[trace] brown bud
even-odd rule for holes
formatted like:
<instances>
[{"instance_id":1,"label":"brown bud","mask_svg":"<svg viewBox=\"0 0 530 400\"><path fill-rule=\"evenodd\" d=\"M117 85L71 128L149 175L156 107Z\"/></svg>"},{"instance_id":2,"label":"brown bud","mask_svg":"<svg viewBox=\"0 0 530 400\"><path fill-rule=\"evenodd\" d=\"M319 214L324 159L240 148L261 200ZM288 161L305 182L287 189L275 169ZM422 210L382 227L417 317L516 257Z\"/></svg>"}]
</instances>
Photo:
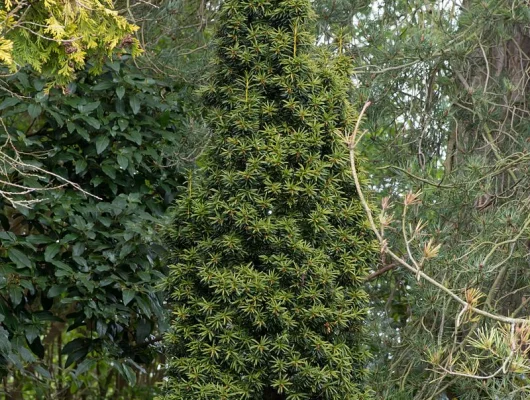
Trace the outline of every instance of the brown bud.
<instances>
[{"instance_id":1,"label":"brown bud","mask_svg":"<svg viewBox=\"0 0 530 400\"><path fill-rule=\"evenodd\" d=\"M70 43L65 43L65 46L64 44L66 54L70 54L74 53L78 51L77 47L73 45Z\"/></svg>"},{"instance_id":2,"label":"brown bud","mask_svg":"<svg viewBox=\"0 0 530 400\"><path fill-rule=\"evenodd\" d=\"M120 47L124 47L130 45L134 42L132 35L128 34L122 40L119 46Z\"/></svg>"}]
</instances>

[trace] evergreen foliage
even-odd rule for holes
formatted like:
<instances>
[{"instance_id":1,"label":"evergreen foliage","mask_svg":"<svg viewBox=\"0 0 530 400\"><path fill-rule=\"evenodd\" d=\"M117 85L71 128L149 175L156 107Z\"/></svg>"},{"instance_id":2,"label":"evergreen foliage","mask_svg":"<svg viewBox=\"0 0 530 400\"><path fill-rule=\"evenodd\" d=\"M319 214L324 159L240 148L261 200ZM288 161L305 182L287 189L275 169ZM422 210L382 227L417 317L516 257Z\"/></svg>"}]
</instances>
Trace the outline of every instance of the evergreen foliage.
<instances>
[{"instance_id":1,"label":"evergreen foliage","mask_svg":"<svg viewBox=\"0 0 530 400\"><path fill-rule=\"evenodd\" d=\"M347 100L351 59L341 56L333 57L315 47L308 28L312 13L308 0L252 1L228 0L220 12L215 75L203 93L213 137L197 181L189 179L186 195L175 204L174 221L167 235L173 258L167 283L174 306L172 328L167 338L171 353L165 399L358 399L369 395L362 383L368 354L364 346L363 321L367 312L367 297L362 285L367 269L376 262L375 247L350 174L346 147L337 133L351 130L356 118L355 110Z\"/></svg>"},{"instance_id":2,"label":"evergreen foliage","mask_svg":"<svg viewBox=\"0 0 530 400\"><path fill-rule=\"evenodd\" d=\"M29 207L15 205L0 197L0 362L10 395L23 390L22 398L56 398L62 390L80 394L82 398L104 398L112 381L115 371L131 384L143 379L138 364L148 364L154 357L147 343L163 330L166 317L161 293L155 288L165 273L160 259L164 252L157 243L156 224L174 197L181 176L166 165L181 138L182 119L178 106L179 90L141 73L124 55L121 61L106 62L103 74L95 76L82 72L77 83L45 93L45 81L24 70L10 77L7 83L18 96L0 92L0 116L5 128L0 133L4 154L0 159L0 166L4 173L0 190L28 202ZM63 178L77 184L77 188L65 184ZM5 162L8 156L18 161L10 164ZM80 188L93 195L88 197Z\"/></svg>"},{"instance_id":3,"label":"evergreen foliage","mask_svg":"<svg viewBox=\"0 0 530 400\"><path fill-rule=\"evenodd\" d=\"M380 195L391 206L386 213L395 219L385 231L387 246L409 262L423 260L420 270L470 303L497 316L527 318L530 312L528 300L530 219L528 211L529 176L527 172L530 147L528 123L530 34L530 9L527 3L517 0L497 1L435 2L391 0L373 2L363 10L352 4L351 9L360 12L347 22L354 39L357 77L362 84L354 95L373 101L366 119L368 133L361 143L363 154L371 156L370 176ZM469 312L439 289L406 270L387 254L370 288L374 362L370 366L378 398L423 400L444 398L464 400L530 398L528 345L530 330L527 323L505 325ZM410 206L405 219L403 201L406 193L421 191L421 205ZM425 250L431 240L441 246L438 257L425 260Z\"/></svg>"},{"instance_id":4,"label":"evergreen foliage","mask_svg":"<svg viewBox=\"0 0 530 400\"><path fill-rule=\"evenodd\" d=\"M140 52L138 41L130 35L138 29L113 9L112 2L107 0L86 0L82 2L75 2L51 0L32 2L25 0L5 0L0 3L0 63L15 71L22 66L30 65L40 74L52 76L56 83L63 84L74 79L74 72L84 69L87 59L97 60L92 71L99 73L106 57L111 57L114 49L126 46L135 55Z\"/></svg>"}]
</instances>

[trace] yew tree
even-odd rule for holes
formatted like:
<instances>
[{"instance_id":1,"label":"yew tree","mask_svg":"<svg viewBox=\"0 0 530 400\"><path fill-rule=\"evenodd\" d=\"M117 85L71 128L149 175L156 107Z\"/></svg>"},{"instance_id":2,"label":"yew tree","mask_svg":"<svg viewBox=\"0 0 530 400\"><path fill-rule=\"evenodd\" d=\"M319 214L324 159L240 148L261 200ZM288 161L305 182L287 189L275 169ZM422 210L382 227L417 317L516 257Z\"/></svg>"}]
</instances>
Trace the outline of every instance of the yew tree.
<instances>
[{"instance_id":1,"label":"yew tree","mask_svg":"<svg viewBox=\"0 0 530 400\"><path fill-rule=\"evenodd\" d=\"M203 95L213 136L198 173L188 181L186 194L175 203L174 220L167 233L172 260L167 285L173 308L172 328L166 339L169 349L168 378L165 384L165 399L362 399L370 394L363 384L368 353L364 344L363 321L367 313L367 296L363 288L363 281L369 268L376 263L376 247L366 221L351 175L346 146L341 137L352 130L357 118L356 107L349 103L351 59L341 55L341 46L337 46L333 55L316 47L310 31L313 14L308 0L228 0L223 6L219 16L215 70Z\"/></svg>"}]
</instances>

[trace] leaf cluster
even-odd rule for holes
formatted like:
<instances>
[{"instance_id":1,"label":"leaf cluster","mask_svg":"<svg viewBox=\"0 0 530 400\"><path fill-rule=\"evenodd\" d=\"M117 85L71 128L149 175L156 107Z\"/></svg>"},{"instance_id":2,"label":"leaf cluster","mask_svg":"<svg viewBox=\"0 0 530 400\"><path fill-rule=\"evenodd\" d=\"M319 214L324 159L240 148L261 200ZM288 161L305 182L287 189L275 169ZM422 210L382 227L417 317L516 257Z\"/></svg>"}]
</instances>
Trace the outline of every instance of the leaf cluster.
<instances>
[{"instance_id":1,"label":"leaf cluster","mask_svg":"<svg viewBox=\"0 0 530 400\"><path fill-rule=\"evenodd\" d=\"M0 218L0 350L4 368L15 368L23 374L38 367L36 376L45 379L54 366L46 362L54 358L44 352L49 343L66 329L70 340L61 350L66 362L58 360L59 368L78 367L71 375L74 381L85 371L94 367L83 362L102 354L109 360L129 360L119 372L128 380L135 375L136 363L148 363L153 357L145 343L164 328L165 313L162 296L157 286L165 271L160 261L164 253L157 240L157 223L177 192L180 175L166 165L181 138L184 121L169 83L146 76L124 57L121 61L106 62L103 74L94 76L84 72L76 83L46 92L44 80L30 73L21 71L10 78L9 85L19 94L15 98L4 92L0 101L0 115L5 128L0 135L11 146L4 146L3 151L17 155L28 167L21 171L2 164L8 183L36 189L23 196L36 200L31 208L13 206L2 200ZM90 196L68 185L52 191L44 190L49 186L60 186L61 178L74 182ZM43 175L31 169L32 164L56 175Z\"/></svg>"},{"instance_id":2,"label":"leaf cluster","mask_svg":"<svg viewBox=\"0 0 530 400\"><path fill-rule=\"evenodd\" d=\"M63 84L73 80L76 71L84 70L87 60L97 61L93 66L93 72L100 72L105 58L111 58L114 50L125 47L135 56L140 52L138 41L130 35L138 29L114 10L110 1L91 0L82 2L69 2L50 0L39 2L30 2L26 0L6 0L0 6L0 60L4 65L9 66L12 72L25 65L30 65L37 73L52 76L56 83Z\"/></svg>"}]
</instances>

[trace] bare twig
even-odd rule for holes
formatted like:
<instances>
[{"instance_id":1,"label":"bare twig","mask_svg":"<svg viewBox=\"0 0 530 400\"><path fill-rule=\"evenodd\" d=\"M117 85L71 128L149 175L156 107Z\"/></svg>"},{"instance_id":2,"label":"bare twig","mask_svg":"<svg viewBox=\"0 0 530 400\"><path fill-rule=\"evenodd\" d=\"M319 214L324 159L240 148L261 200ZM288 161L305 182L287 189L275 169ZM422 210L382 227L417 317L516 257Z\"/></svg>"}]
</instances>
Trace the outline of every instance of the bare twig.
<instances>
[{"instance_id":1,"label":"bare twig","mask_svg":"<svg viewBox=\"0 0 530 400\"><path fill-rule=\"evenodd\" d=\"M393 264L386 265L374 272L367 276L365 279L366 282L373 280L391 270L395 269L399 264L397 263L391 263Z\"/></svg>"}]
</instances>

